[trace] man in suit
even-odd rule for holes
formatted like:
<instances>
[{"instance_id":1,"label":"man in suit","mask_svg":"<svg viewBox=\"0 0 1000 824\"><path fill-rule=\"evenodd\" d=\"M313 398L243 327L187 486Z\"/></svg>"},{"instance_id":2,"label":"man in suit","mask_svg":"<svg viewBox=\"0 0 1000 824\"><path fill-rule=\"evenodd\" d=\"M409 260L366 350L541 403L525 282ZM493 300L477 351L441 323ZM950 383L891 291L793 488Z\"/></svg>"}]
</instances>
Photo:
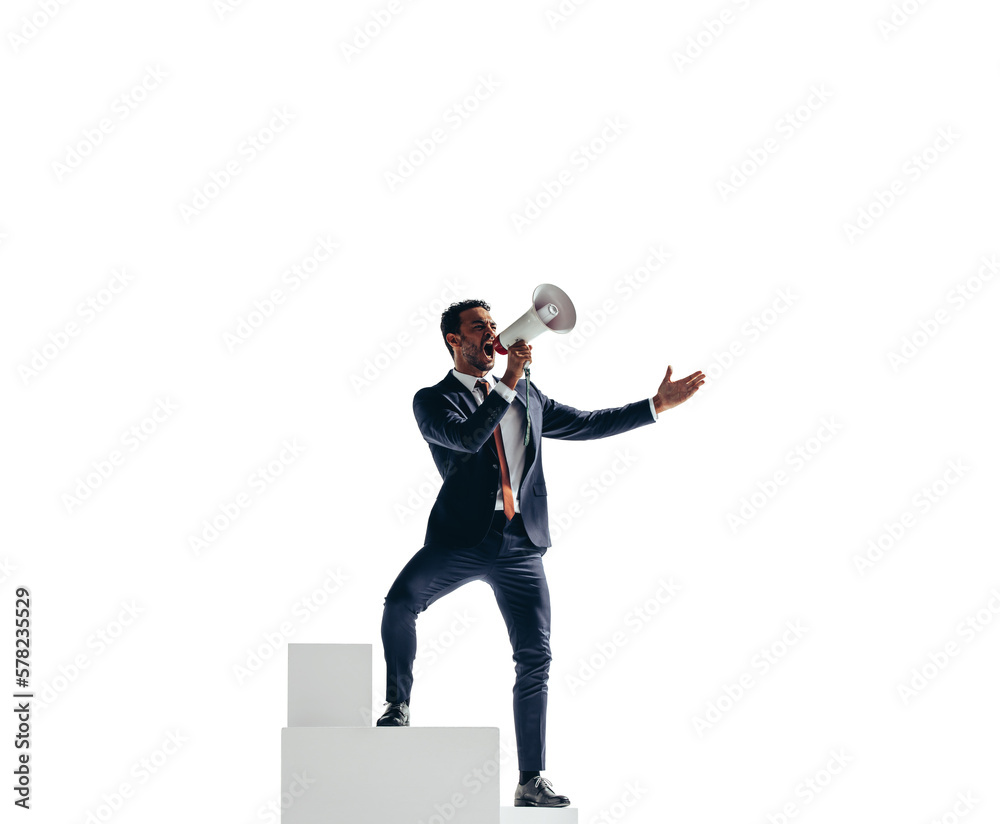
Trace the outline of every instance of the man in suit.
<instances>
[{"instance_id":1,"label":"man in suit","mask_svg":"<svg viewBox=\"0 0 1000 824\"><path fill-rule=\"evenodd\" d=\"M687 400L705 381L702 371L671 382L671 366L654 396L620 407L584 412L551 400L532 383L529 394L522 376L525 364L531 362L531 346L521 340L509 347L506 371L500 380L487 380L495 358L493 346L498 329L489 314L490 305L477 299L453 304L442 314L441 331L455 365L438 384L419 390L412 401L415 418L444 482L430 513L423 546L402 569L386 595L381 631L387 669L386 708L377 726L407 726L416 644L416 616L445 594L472 580L485 580L492 588L508 630L515 664L514 715L520 776L514 806L563 807L570 803L566 796L555 794L550 781L539 774L545 767L545 732L548 672L551 656L549 643L550 605L542 558L551 543L548 527L546 488L542 465L541 438L577 440L602 438L655 422L660 413Z\"/></svg>"}]
</instances>

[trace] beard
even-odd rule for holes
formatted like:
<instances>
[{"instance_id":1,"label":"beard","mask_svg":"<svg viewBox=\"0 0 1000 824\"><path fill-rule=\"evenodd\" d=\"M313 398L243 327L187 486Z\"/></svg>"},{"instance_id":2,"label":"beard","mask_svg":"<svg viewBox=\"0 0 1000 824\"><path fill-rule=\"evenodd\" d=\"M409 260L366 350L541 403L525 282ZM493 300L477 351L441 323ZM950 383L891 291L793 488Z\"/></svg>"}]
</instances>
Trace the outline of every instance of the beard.
<instances>
[{"instance_id":1,"label":"beard","mask_svg":"<svg viewBox=\"0 0 1000 824\"><path fill-rule=\"evenodd\" d=\"M487 371L493 367L495 360L495 356L492 352L488 355L484 350L482 345L481 340L473 341L472 339L463 337L461 352L466 361L476 368L482 371Z\"/></svg>"}]
</instances>

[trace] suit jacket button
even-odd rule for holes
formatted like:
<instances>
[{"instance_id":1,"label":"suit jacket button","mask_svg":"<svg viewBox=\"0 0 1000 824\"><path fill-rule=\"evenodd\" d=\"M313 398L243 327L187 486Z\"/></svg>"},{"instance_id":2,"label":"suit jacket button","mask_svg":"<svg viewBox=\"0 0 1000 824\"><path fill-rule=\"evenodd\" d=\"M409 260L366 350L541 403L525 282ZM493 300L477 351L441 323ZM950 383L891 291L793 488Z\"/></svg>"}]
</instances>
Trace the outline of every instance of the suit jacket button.
<instances>
[{"instance_id":1,"label":"suit jacket button","mask_svg":"<svg viewBox=\"0 0 1000 824\"><path fill-rule=\"evenodd\" d=\"M496 469L498 468L498 464L494 463L493 465L492 463L492 468Z\"/></svg>"}]
</instances>

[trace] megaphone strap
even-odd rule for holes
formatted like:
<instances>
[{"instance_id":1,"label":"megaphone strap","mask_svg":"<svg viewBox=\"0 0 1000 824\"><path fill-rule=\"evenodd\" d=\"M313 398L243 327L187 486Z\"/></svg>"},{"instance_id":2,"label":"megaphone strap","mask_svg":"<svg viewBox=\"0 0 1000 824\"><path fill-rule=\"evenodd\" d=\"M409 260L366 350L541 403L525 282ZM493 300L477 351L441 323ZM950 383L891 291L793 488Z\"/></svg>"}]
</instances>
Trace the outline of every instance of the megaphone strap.
<instances>
[{"instance_id":1,"label":"megaphone strap","mask_svg":"<svg viewBox=\"0 0 1000 824\"><path fill-rule=\"evenodd\" d=\"M526 412L526 424L524 438L524 445L527 446L529 442L531 422L530 417L530 368L525 364L524 371L526 386L526 398L525 402Z\"/></svg>"}]
</instances>

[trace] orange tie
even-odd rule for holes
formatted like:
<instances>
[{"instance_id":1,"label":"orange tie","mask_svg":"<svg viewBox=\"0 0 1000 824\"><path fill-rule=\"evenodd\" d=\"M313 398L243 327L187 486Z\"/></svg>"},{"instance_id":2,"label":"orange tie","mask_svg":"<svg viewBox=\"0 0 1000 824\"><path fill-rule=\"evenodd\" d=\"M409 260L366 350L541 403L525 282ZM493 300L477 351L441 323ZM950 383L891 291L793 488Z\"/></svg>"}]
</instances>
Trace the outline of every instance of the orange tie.
<instances>
[{"instance_id":1,"label":"orange tie","mask_svg":"<svg viewBox=\"0 0 1000 824\"><path fill-rule=\"evenodd\" d=\"M504 512L508 521L512 519L515 513L512 488L501 435L500 425L498 424L493 433L500 464ZM479 380L475 383L484 391L484 399L490 390L488 382L484 380Z\"/></svg>"}]
</instances>

